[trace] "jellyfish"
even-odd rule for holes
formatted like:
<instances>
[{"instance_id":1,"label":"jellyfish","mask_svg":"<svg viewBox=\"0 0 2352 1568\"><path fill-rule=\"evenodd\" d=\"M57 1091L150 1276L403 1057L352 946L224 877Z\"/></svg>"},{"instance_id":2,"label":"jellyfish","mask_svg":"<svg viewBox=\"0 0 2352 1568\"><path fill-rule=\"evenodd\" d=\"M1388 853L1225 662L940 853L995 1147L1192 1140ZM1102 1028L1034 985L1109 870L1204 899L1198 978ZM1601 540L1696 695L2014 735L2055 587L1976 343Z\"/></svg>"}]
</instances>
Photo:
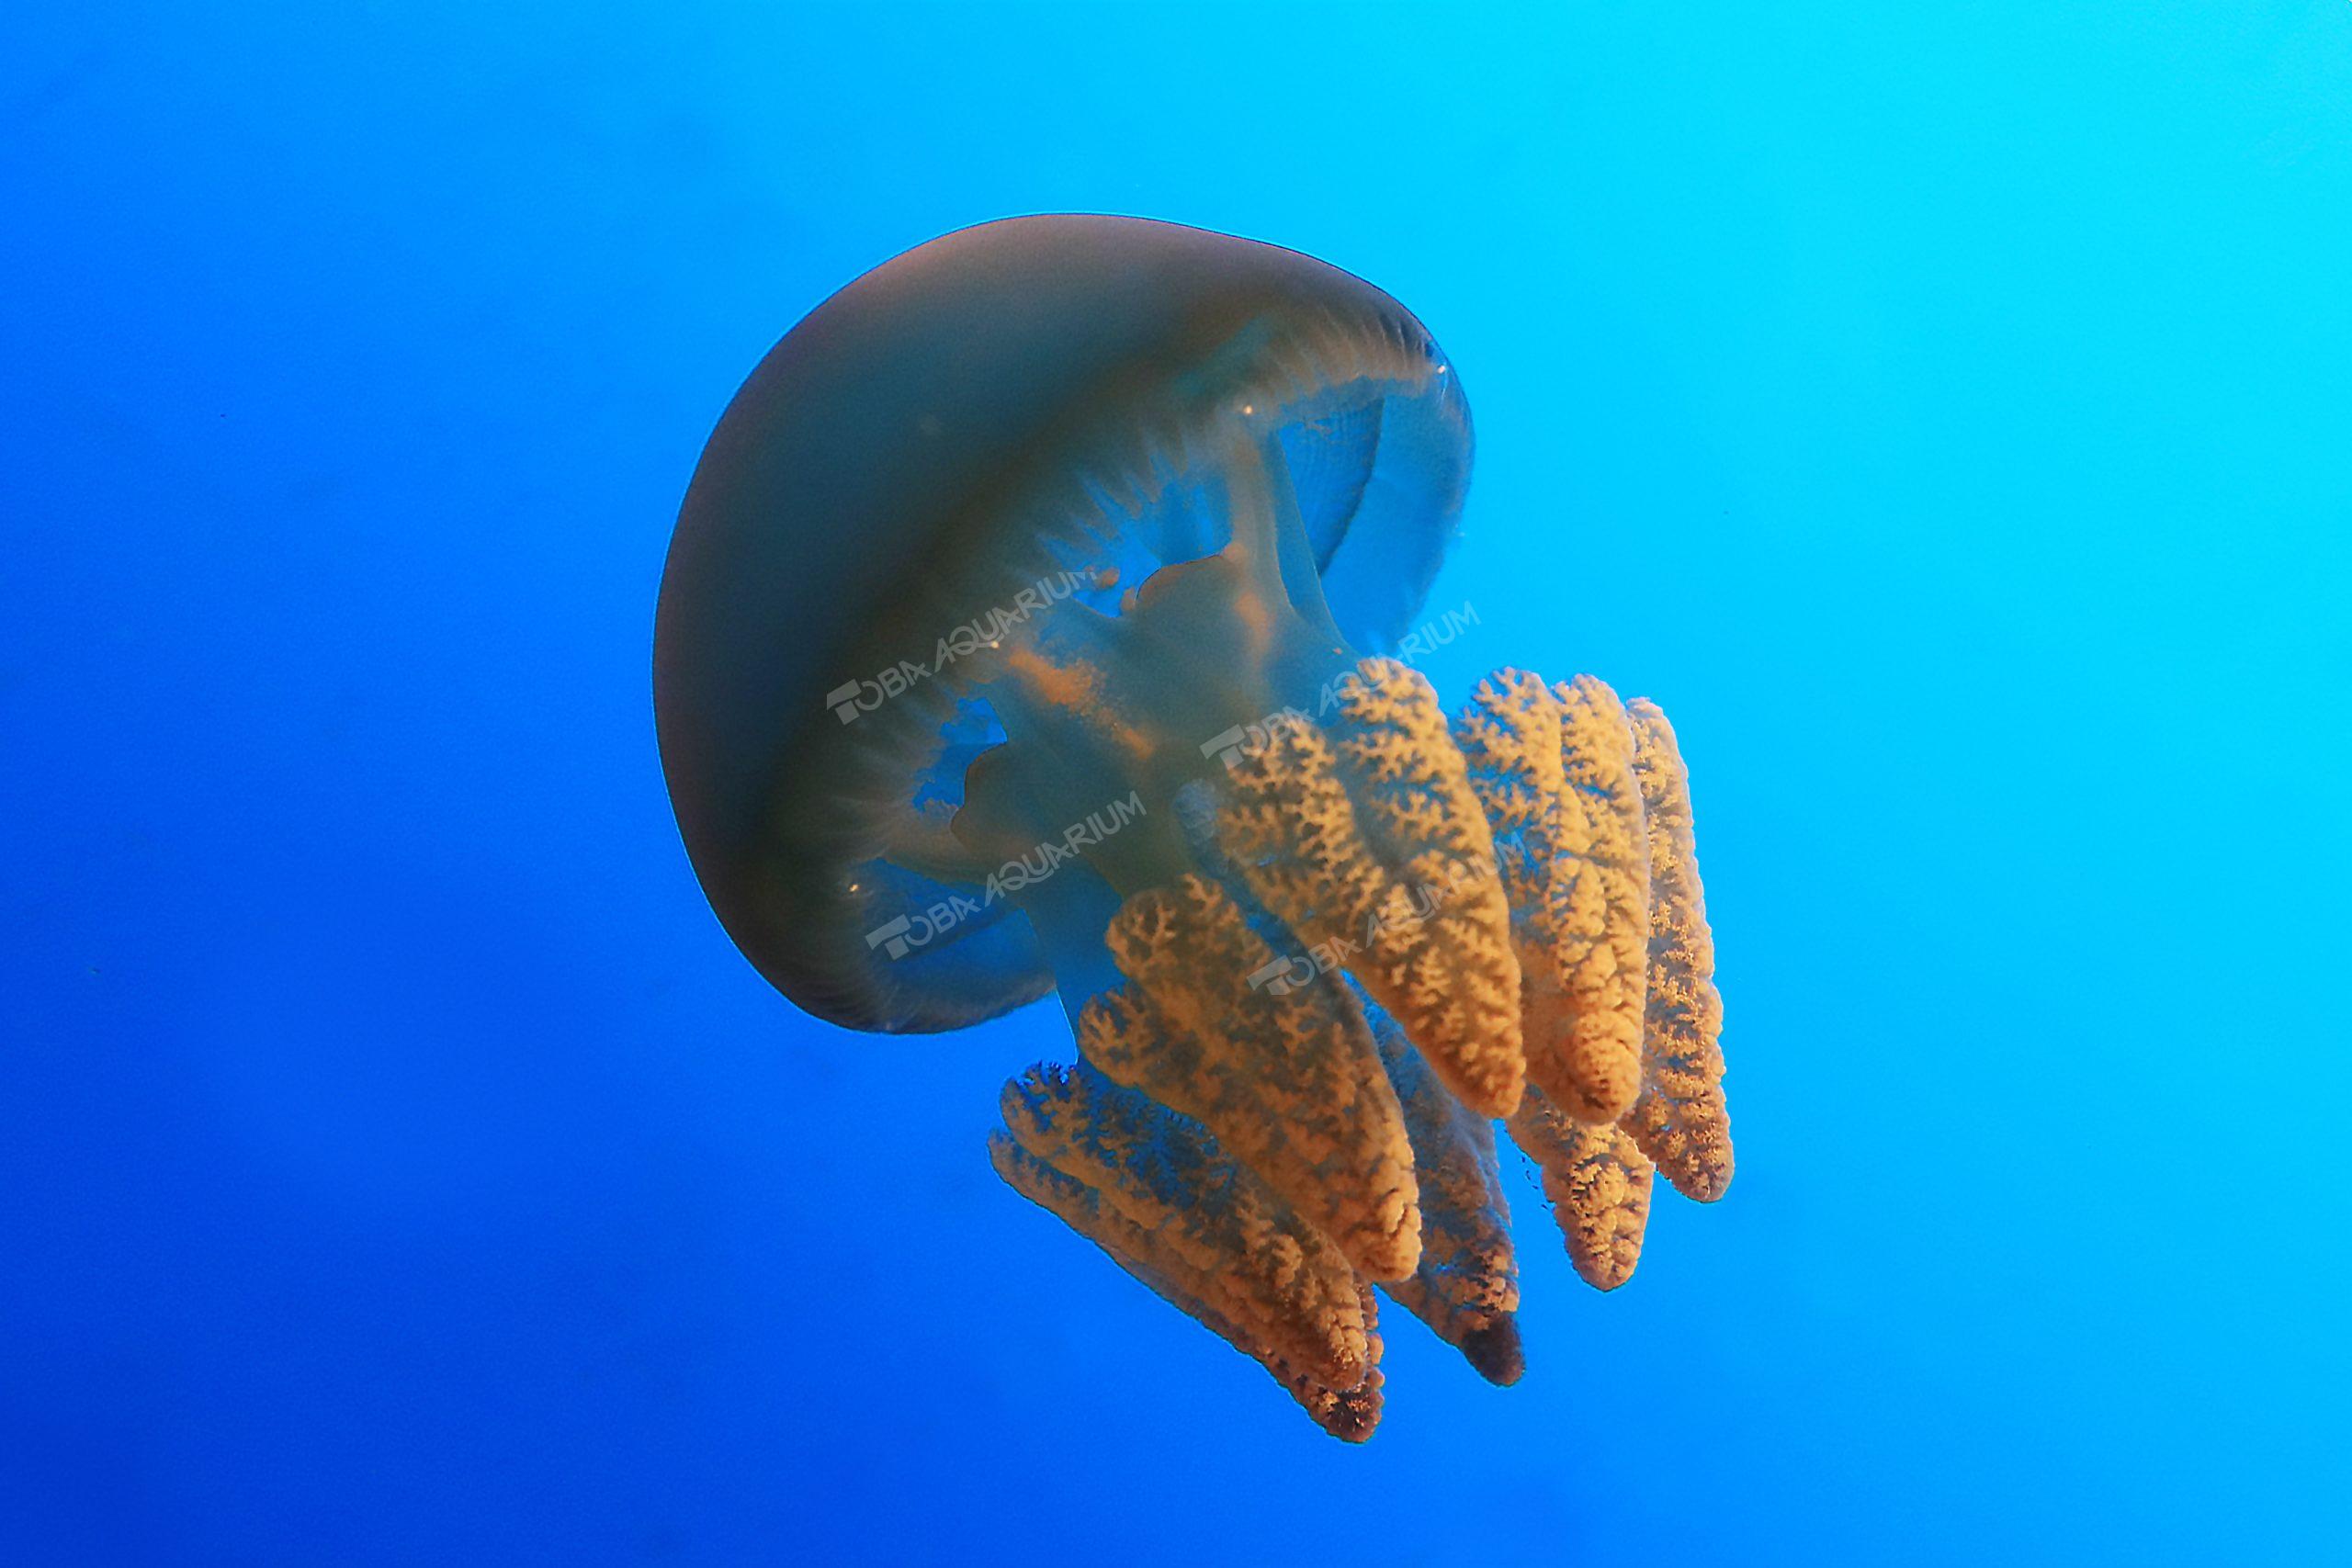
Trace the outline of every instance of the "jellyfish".
<instances>
[{"instance_id":1,"label":"jellyfish","mask_svg":"<svg viewBox=\"0 0 2352 1568\"><path fill-rule=\"evenodd\" d=\"M1418 319L1368 283L1296 251L1137 218L1054 215L985 223L918 246L848 284L795 326L752 372L709 437L681 511L661 585L653 659L661 759L688 856L718 920L759 972L802 1010L854 1030L915 1033L959 1029L1057 993L1074 1046L1007 1082L987 1153L1002 1179L1267 1371L1327 1432L1360 1442L1381 1416L1382 1299L1422 1321L1488 1381L1510 1384L1524 1367L1503 1149L1532 1160L1577 1274L1609 1291L1634 1270L1657 1177L1701 1202L1721 1198L1733 1173L1713 963L1681 754L1664 714L1599 682L1500 669L1449 716L1413 658L1450 628L1417 621L1461 518L1473 444L1461 378Z\"/></svg>"}]
</instances>

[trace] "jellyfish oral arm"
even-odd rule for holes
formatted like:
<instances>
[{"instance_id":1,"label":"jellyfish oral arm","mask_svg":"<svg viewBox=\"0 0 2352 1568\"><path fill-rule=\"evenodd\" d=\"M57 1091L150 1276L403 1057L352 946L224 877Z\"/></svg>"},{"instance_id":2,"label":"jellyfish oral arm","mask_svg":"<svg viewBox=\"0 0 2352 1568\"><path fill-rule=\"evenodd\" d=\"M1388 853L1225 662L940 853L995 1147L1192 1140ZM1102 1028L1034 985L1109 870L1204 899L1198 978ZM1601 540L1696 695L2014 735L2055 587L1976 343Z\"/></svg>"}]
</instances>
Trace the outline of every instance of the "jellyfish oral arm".
<instances>
[{"instance_id":1,"label":"jellyfish oral arm","mask_svg":"<svg viewBox=\"0 0 2352 1568\"><path fill-rule=\"evenodd\" d=\"M1657 1168L1696 1197L1717 1196L1729 1172L1712 997L1679 764L1661 716L1588 678L1559 685L1502 671L1450 722L1422 677L1394 660L1360 658L1332 626L1278 448L1236 436L1220 468L1231 534L1214 555L1162 566L1108 613L1062 605L990 662L971 687L998 713L1009 739L972 763L954 832L985 863L1018 852L1103 800L1136 803L1137 822L1085 848L1082 864L1017 894L1048 953L1086 1070L1152 1109L1157 1144L1210 1151L1254 1183L1264 1203L1327 1242L1360 1285L1380 1284L1498 1382L1518 1377L1517 1289L1488 1118L1534 1157L1577 1272L1606 1291L1633 1274ZM1377 1416L1376 1384L1297 1360L1317 1325L1214 1306L1204 1281L1262 1263L1238 1250L1181 1287L1120 1215L1139 1211L1114 1165L1056 1177L1034 1124L999 1168L1167 1296L1261 1361L1329 1430L1358 1438Z\"/></svg>"},{"instance_id":2,"label":"jellyfish oral arm","mask_svg":"<svg viewBox=\"0 0 2352 1568\"><path fill-rule=\"evenodd\" d=\"M1720 1197L1732 1173L1711 949L1691 849L1686 774L1664 716L1588 678L1555 686L1510 670L1489 679L1450 727L1425 715L1410 671L1372 659L1344 711L1320 726L1289 715L1220 784L1178 803L1188 868L1172 886L1120 895L1088 869L1023 895L1056 958L1086 1071L1134 1096L1125 1170L1091 1166L1087 1191L1000 1150L999 1170L1167 1297L1261 1362L1329 1432L1362 1441L1379 1418L1378 1335L1368 1307L1345 1320L1370 1337L1361 1382L1300 1361L1345 1292L1243 1316L1209 1302L1205 1280L1246 1279L1266 1260L1238 1237L1193 1250L1184 1285L1124 1218L1151 1195L1121 1190L1210 1154L1245 1176L1267 1211L1308 1228L1366 1291L1376 1283L1497 1383L1521 1376L1517 1276L1489 1116L1533 1159L1577 1273L1600 1291L1619 1289L1638 1266L1657 1171L1702 1201ZM1233 1191L1223 1178L1198 1192L1209 1213Z\"/></svg>"}]
</instances>

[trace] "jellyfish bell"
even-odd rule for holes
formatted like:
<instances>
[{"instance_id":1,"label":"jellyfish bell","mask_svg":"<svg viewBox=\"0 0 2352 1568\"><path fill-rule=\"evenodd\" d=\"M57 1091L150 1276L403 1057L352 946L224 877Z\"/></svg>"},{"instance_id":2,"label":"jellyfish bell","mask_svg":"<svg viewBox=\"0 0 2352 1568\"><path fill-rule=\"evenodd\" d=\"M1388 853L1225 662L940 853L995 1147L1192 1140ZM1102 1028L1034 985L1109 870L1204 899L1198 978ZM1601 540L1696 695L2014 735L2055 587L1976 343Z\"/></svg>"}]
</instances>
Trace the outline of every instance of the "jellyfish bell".
<instances>
[{"instance_id":1,"label":"jellyfish bell","mask_svg":"<svg viewBox=\"0 0 2352 1568\"><path fill-rule=\"evenodd\" d=\"M985 882L993 868L948 830L973 759L1005 738L1007 669L1042 638L1068 663L1087 633L1148 603L1196 623L1198 640L1252 641L1257 656L1126 671L1108 701L1160 745L1145 773L1205 766L1198 742L1261 718L1341 663L1340 644L1382 652L1408 631L1454 530L1470 464L1468 410L1442 356L1418 321L1374 287L1298 253L1173 224L1105 217L1037 217L986 224L941 238L885 263L820 304L767 355L726 411L695 471L671 547L657 615L655 675L662 755L688 851L718 915L748 957L799 1006L848 1026L897 1032L956 1029L1044 994L1051 971L1033 931ZM1163 566L1208 560L1237 541L1236 509L1254 570L1272 570L1299 615L1272 623L1216 580L1235 568L1219 558L1188 579L1154 577ZM1127 796L1117 777L1068 779L1076 815ZM865 941L904 919L899 940Z\"/></svg>"},{"instance_id":2,"label":"jellyfish bell","mask_svg":"<svg viewBox=\"0 0 2352 1568\"><path fill-rule=\"evenodd\" d=\"M1729 1180L1711 959L1672 732L1589 679L1563 687L1505 671L1450 722L1426 680L1395 659L1457 529L1472 440L1460 379L1419 321L1371 284L1295 252L1171 224L1099 216L987 223L906 252L820 304L756 368L713 433L680 513L656 615L655 696L663 765L690 859L729 934L786 997L833 1022L889 1032L954 1029L1058 990L1081 1060L1010 1087L992 1156L1002 1177L1266 1367L1329 1431L1361 1439L1379 1416L1375 1281L1498 1382L1518 1377L1517 1286L1492 1128L1498 1117L1539 1161L1578 1269L1609 1287L1630 1274L1645 1214L1616 1173L1651 1169L1709 1200Z\"/></svg>"}]
</instances>

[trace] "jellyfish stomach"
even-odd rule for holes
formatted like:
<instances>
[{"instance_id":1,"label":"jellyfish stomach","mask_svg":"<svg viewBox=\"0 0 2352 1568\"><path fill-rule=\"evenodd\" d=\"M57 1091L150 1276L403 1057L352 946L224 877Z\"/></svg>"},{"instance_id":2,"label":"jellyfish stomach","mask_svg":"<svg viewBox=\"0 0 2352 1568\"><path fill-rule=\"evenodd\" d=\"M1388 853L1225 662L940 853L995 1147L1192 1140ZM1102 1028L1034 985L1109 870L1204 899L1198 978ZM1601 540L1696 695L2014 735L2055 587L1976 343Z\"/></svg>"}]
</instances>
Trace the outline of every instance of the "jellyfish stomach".
<instances>
[{"instance_id":1,"label":"jellyfish stomach","mask_svg":"<svg viewBox=\"0 0 2352 1568\"><path fill-rule=\"evenodd\" d=\"M1208 555L1165 563L1124 593L1114 615L1074 598L1022 623L957 674L970 694L987 702L1008 739L969 769L956 835L987 853L1069 820L1107 800L1130 800L1154 825L1089 858L1123 895L1172 884L1199 866L1183 847L1172 807L1181 791L1219 775L1236 747L1263 735L1274 716L1314 705L1359 660L1336 629L1327 606L1278 441L1237 427L1216 438L1212 505L1226 520L1225 544Z\"/></svg>"}]
</instances>

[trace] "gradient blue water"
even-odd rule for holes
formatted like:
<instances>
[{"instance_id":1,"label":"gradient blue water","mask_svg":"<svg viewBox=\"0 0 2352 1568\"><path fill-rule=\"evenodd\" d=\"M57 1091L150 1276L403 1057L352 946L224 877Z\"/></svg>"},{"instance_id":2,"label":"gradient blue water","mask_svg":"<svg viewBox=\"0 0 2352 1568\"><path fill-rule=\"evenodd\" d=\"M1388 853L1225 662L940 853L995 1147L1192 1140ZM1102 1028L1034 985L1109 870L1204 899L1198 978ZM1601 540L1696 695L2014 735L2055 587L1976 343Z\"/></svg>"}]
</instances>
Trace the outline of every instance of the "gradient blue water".
<instances>
[{"instance_id":1,"label":"gradient blue water","mask_svg":"<svg viewBox=\"0 0 2352 1568\"><path fill-rule=\"evenodd\" d=\"M1524 13L1265 8L782 12L681 1L665 6L157 7L1 23L1 773L0 1558L28 1563L2332 1562L2347 1551L2345 887L2352 491L2352 7L2327 3L1570 6ZM1437 593L1478 624L1430 666L1450 694L1506 660L1661 698L1690 753L1729 1013L1740 1180L1714 1211L1662 1201L1639 1279L1609 1300L1580 1288L1526 1193L1527 1381L1497 1392L1400 1322L1385 1428L1364 1451L1321 1438L1269 1383L995 1182L980 1150L1000 1079L1067 1040L1050 1007L948 1039L869 1040L820 1027L763 989L707 917L675 840L652 750L646 662L665 529L703 436L742 371L831 286L931 233L1015 210L1141 211L1281 241L1368 274L1425 317L1462 367L1484 440L1467 541Z\"/></svg>"}]
</instances>

